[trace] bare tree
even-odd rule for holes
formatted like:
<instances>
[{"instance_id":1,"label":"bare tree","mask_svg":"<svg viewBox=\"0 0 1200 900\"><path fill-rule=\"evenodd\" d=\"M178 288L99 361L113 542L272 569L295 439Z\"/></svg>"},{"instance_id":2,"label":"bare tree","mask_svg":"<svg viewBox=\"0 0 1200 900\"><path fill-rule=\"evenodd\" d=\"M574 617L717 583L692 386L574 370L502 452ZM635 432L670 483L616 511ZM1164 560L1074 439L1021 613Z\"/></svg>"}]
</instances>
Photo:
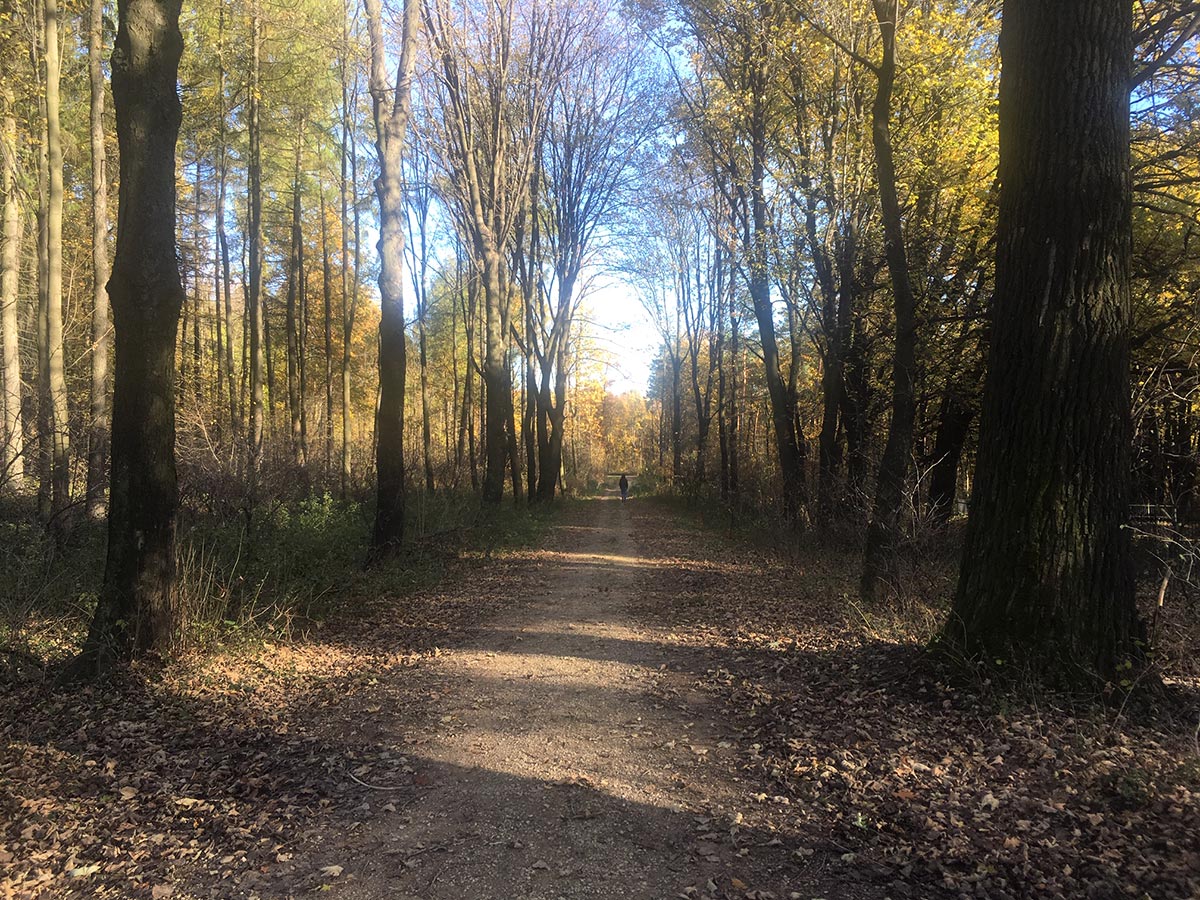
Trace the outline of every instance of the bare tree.
<instances>
[{"instance_id":1,"label":"bare tree","mask_svg":"<svg viewBox=\"0 0 1200 900\"><path fill-rule=\"evenodd\" d=\"M444 192L456 224L468 240L483 289L483 310L486 464L483 492L484 502L497 503L502 499L506 464L516 459L514 437L510 432L514 417L511 372L507 357L511 333L511 292L506 250L523 207L536 160L537 136L543 128L565 44L566 12L543 7L518 8L515 0L453 6L446 0L431 0L424 9L433 62L429 95L436 119L434 149L444 175Z\"/></svg>"}]
</instances>

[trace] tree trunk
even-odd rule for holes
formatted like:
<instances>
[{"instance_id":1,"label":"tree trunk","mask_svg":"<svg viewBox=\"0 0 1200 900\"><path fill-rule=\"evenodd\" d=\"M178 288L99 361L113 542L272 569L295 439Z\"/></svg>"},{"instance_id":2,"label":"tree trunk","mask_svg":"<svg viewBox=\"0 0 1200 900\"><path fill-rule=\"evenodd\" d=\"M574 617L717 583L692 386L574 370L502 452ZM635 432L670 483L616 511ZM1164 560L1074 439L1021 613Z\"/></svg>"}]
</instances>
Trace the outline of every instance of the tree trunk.
<instances>
[{"instance_id":1,"label":"tree trunk","mask_svg":"<svg viewBox=\"0 0 1200 900\"><path fill-rule=\"evenodd\" d=\"M762 343L765 380L767 384L776 444L783 484L783 508L786 519L796 524L801 524L806 504L802 456L797 440L794 403L781 371L768 266L769 216L764 190L766 174L767 138L765 88L754 92L751 132L751 216L749 289Z\"/></svg>"},{"instance_id":2,"label":"tree trunk","mask_svg":"<svg viewBox=\"0 0 1200 900\"><path fill-rule=\"evenodd\" d=\"M894 576L895 558L903 538L905 503L916 413L915 386L916 352L916 303L910 277L892 147L890 121L892 96L896 72L895 54L898 0L873 0L882 39L883 57L877 73L878 87L872 111L872 134L889 271L894 295L895 344L892 371L892 415L877 478L875 502L866 540L860 595L865 602L875 601L880 585Z\"/></svg>"},{"instance_id":3,"label":"tree trunk","mask_svg":"<svg viewBox=\"0 0 1200 900\"><path fill-rule=\"evenodd\" d=\"M974 409L963 401L955 392L948 392L941 401L931 467L928 493L930 514L935 526L945 526L953 515L960 461L975 413Z\"/></svg>"},{"instance_id":4,"label":"tree trunk","mask_svg":"<svg viewBox=\"0 0 1200 900\"><path fill-rule=\"evenodd\" d=\"M36 227L37 237L36 265L37 279L36 335L37 379L36 428L37 439L38 513L40 521L48 524L51 518L52 492L52 417L49 367L50 349L48 333L48 199L49 167L46 106L42 61L44 57L44 5L40 2L34 2L35 25L31 56L39 87L39 125L41 133L38 150Z\"/></svg>"},{"instance_id":5,"label":"tree trunk","mask_svg":"<svg viewBox=\"0 0 1200 900\"><path fill-rule=\"evenodd\" d=\"M104 108L104 83L101 62L104 0L91 0L88 51L91 98L90 121L93 226L92 235L93 290L89 441L87 475L87 514L97 519L104 511L104 490L108 449L108 401L107 397L109 321L106 283L109 276L107 244L108 218L107 194L108 190L103 112Z\"/></svg>"},{"instance_id":6,"label":"tree trunk","mask_svg":"<svg viewBox=\"0 0 1200 900\"><path fill-rule=\"evenodd\" d=\"M494 246L481 250L484 273L485 331L485 356L483 368L483 380L486 387L485 413L486 465L483 489L483 500L488 503L499 503L502 499L506 464L509 456L507 426L511 404L511 394L507 393L508 379L506 327L506 308L509 298L503 287L500 269L502 262L499 251Z\"/></svg>"},{"instance_id":7,"label":"tree trunk","mask_svg":"<svg viewBox=\"0 0 1200 900\"><path fill-rule=\"evenodd\" d=\"M352 135L350 75L349 3L343 16L342 45L339 61L341 74L342 114L340 142L341 188L341 251L342 329L343 351L341 370L342 440L341 473L341 495L344 500L348 496L352 474L351 446L353 429L353 420L351 404L351 372L353 328L357 309L359 277L359 241L357 191L357 155ZM352 281L348 276L351 270L349 248L349 236L351 213L354 220L354 268Z\"/></svg>"},{"instance_id":8,"label":"tree trunk","mask_svg":"<svg viewBox=\"0 0 1200 900\"><path fill-rule=\"evenodd\" d=\"M1131 427L1129 365L1131 217L1129 99L1132 46L1131 6L1122 0L1005 0L1001 41L1005 64L1000 87L1000 209L997 246L997 281L980 435L980 449L959 587L944 638L962 654L1024 665L1054 683L1095 686L1138 657L1141 632L1134 601L1128 520Z\"/></svg>"},{"instance_id":9,"label":"tree trunk","mask_svg":"<svg viewBox=\"0 0 1200 900\"><path fill-rule=\"evenodd\" d=\"M302 421L300 324L299 313L302 274L301 267L302 238L301 223L301 188L300 184L301 152L301 141L298 133L294 157L292 219L286 318L287 381L292 457L295 465L302 468L305 464L305 449L302 431Z\"/></svg>"},{"instance_id":10,"label":"tree trunk","mask_svg":"<svg viewBox=\"0 0 1200 900\"><path fill-rule=\"evenodd\" d=\"M116 249L109 291L114 313L116 344L112 434L108 548L103 586L82 657L88 669L104 669L115 659L169 648L173 634L176 505L174 356L177 324L184 295L176 260L175 221L176 180L175 149L182 111L176 89L178 66L183 44L178 25L180 0L122 0L112 63L112 84L120 154L119 204Z\"/></svg>"},{"instance_id":11,"label":"tree trunk","mask_svg":"<svg viewBox=\"0 0 1200 900\"><path fill-rule=\"evenodd\" d=\"M376 423L377 508L372 543L373 555L397 549L402 540L404 527L404 486L403 427L405 399L406 340L403 306L404 225L406 216L404 207L402 157L411 100L411 86L415 60L415 37L419 11L418 0L404 0L404 25L394 88L389 88L380 0L365 0L371 47L370 91L372 95L380 171L375 184L380 214L380 276L381 316L379 350L380 395Z\"/></svg>"},{"instance_id":12,"label":"tree trunk","mask_svg":"<svg viewBox=\"0 0 1200 900\"><path fill-rule=\"evenodd\" d=\"M50 422L52 473L51 516L58 531L64 527L62 519L70 503L70 453L68 399L65 378L63 335L63 259L62 255L63 197L63 153L60 120L60 90L61 64L59 42L59 10L57 0L44 0L44 24L46 81L45 85L48 170L48 204L46 218L47 240L46 272L47 276L46 331L48 359L47 369L50 404Z\"/></svg>"},{"instance_id":13,"label":"tree trunk","mask_svg":"<svg viewBox=\"0 0 1200 900\"><path fill-rule=\"evenodd\" d=\"M435 482L431 446L431 430L426 319L428 303L428 298L422 278L421 297L418 312L418 331L420 374L420 387L422 407L422 435L425 484L426 493L432 496L435 491Z\"/></svg>"},{"instance_id":14,"label":"tree trunk","mask_svg":"<svg viewBox=\"0 0 1200 900\"><path fill-rule=\"evenodd\" d=\"M202 167L199 159L196 159L196 177L194 187L194 252L192 306L192 357L194 377L193 392L197 416L202 417L203 381L201 323L201 290L203 217L202 202Z\"/></svg>"},{"instance_id":15,"label":"tree trunk","mask_svg":"<svg viewBox=\"0 0 1200 900\"><path fill-rule=\"evenodd\" d=\"M225 119L225 1L219 0L218 53L218 74L217 93L218 105L217 190L215 225L218 257L215 274L217 278L216 299L218 304L224 303L225 336L223 365L228 396L231 437L235 443L239 438L241 425L240 391L235 385L233 354L231 283L231 271L227 232L225 227L228 155Z\"/></svg>"},{"instance_id":16,"label":"tree trunk","mask_svg":"<svg viewBox=\"0 0 1200 900\"><path fill-rule=\"evenodd\" d=\"M264 358L263 340L264 322L262 295L262 213L260 97L261 27L259 0L251 0L250 75L247 122L249 146L248 173L248 219L247 234L249 281L247 318L249 326L249 400L250 412L248 433L249 512L252 516L258 498L257 489L263 448L264 410L263 378Z\"/></svg>"},{"instance_id":17,"label":"tree trunk","mask_svg":"<svg viewBox=\"0 0 1200 900\"><path fill-rule=\"evenodd\" d=\"M9 480L19 486L24 477L24 438L21 411L22 400L18 317L21 225L15 165L17 148L17 130L11 85L3 85L4 117L0 124L0 190L2 194L3 212L0 221L0 334L2 338L2 365L0 371L3 387L3 428L4 452L0 460L0 485Z\"/></svg>"},{"instance_id":18,"label":"tree trunk","mask_svg":"<svg viewBox=\"0 0 1200 900\"><path fill-rule=\"evenodd\" d=\"M329 247L328 224L324 186L321 185L321 235L324 335L325 432L324 439L325 446L324 457L325 476L327 483L332 474L334 447L334 411L332 357L332 268Z\"/></svg>"}]
</instances>

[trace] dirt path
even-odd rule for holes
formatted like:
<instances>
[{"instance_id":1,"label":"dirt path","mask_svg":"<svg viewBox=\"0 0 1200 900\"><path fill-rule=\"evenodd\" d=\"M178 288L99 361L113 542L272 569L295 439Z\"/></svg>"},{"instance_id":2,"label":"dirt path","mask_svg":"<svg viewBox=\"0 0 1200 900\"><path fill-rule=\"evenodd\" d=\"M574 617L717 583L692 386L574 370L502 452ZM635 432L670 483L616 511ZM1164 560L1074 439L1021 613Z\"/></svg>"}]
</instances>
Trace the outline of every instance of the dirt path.
<instances>
[{"instance_id":1,"label":"dirt path","mask_svg":"<svg viewBox=\"0 0 1200 900\"><path fill-rule=\"evenodd\" d=\"M630 505L607 499L584 504L550 536L550 556L527 601L480 629L466 642L405 676L428 701L426 727L414 733L409 725L385 722L378 739L403 754L417 790L377 791L369 798L361 827L324 848L331 863L343 868L327 885L336 895L349 898L521 898L822 897L810 876L797 875L786 836L755 829L750 816L758 786L740 779L716 711L688 689L687 673L702 664L660 630L634 621L628 610L637 596L639 575L656 562L639 554Z\"/></svg>"}]
</instances>

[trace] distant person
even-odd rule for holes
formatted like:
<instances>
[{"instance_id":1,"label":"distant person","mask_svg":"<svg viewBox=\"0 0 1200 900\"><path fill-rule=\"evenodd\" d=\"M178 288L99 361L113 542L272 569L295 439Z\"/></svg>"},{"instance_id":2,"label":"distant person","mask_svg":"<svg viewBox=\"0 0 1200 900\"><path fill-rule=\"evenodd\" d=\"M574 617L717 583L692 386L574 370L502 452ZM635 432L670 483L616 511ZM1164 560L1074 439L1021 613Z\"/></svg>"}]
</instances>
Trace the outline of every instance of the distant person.
<instances>
[{"instance_id":1,"label":"distant person","mask_svg":"<svg viewBox=\"0 0 1200 900\"><path fill-rule=\"evenodd\" d=\"M629 483L627 476L622 473L619 483L622 503L628 499Z\"/></svg>"}]
</instances>

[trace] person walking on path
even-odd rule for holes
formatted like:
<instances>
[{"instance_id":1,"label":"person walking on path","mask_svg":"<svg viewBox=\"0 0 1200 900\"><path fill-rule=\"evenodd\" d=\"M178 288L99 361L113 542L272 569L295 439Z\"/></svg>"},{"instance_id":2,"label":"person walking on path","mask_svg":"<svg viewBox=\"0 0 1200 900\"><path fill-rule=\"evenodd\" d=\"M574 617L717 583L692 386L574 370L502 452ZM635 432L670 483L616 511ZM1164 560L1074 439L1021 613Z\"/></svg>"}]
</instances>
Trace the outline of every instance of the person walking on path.
<instances>
[{"instance_id":1,"label":"person walking on path","mask_svg":"<svg viewBox=\"0 0 1200 900\"><path fill-rule=\"evenodd\" d=\"M622 502L625 502L628 498L629 482L626 474L622 474L619 483Z\"/></svg>"}]
</instances>

